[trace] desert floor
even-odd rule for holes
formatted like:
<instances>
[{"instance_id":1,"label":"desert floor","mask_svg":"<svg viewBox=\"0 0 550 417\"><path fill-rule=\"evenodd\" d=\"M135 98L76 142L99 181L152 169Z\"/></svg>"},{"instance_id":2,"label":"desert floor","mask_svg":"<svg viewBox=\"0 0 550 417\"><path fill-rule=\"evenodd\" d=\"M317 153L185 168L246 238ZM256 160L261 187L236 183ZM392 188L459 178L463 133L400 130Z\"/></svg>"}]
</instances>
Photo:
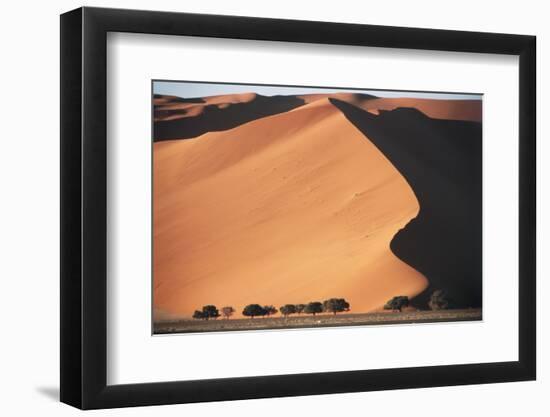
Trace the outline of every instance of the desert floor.
<instances>
[{"instance_id":1,"label":"desert floor","mask_svg":"<svg viewBox=\"0 0 550 417\"><path fill-rule=\"evenodd\" d=\"M309 315L294 315L286 318L282 317L234 319L220 319L207 321L199 320L189 320L157 322L154 327L154 334L191 333L221 331L257 330L327 327L371 325L404 324L467 321L475 321L483 319L481 309L457 309L453 310L425 311L383 312L360 314L339 314L335 315L319 314L315 316Z\"/></svg>"}]
</instances>

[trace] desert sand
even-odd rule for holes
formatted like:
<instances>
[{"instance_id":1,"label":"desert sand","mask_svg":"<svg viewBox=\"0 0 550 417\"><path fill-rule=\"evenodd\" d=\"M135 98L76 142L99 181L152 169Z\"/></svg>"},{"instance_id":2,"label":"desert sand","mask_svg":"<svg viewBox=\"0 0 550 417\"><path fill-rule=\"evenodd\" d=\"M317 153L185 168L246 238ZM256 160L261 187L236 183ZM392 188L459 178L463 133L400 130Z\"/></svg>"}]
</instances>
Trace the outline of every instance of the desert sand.
<instances>
[{"instance_id":1,"label":"desert sand","mask_svg":"<svg viewBox=\"0 0 550 417\"><path fill-rule=\"evenodd\" d=\"M429 282L423 274L398 258L390 246L393 239L421 211L419 200L409 182L361 127L354 123L337 102L343 102L373 118L403 107L419 110L426 118L468 121L481 121L481 102L462 100L384 99L353 93L265 97L252 93L189 99L155 95L154 192L154 307L156 320L188 316L205 304L234 306L238 317L244 306L251 303L279 305L323 300L332 297L347 298L354 314L378 310L394 295L416 296L428 288Z\"/></svg>"},{"instance_id":2,"label":"desert sand","mask_svg":"<svg viewBox=\"0 0 550 417\"><path fill-rule=\"evenodd\" d=\"M408 182L416 195L421 209L418 215L394 236L390 244L391 251L406 263L425 275L430 282L430 287L412 301L418 308L426 308L428 299L433 290L444 289L452 296L454 307L467 308L480 308L482 300L482 124L474 121L450 120L430 118L416 108L405 107L383 112L377 115L341 100L330 99L333 104L341 110L348 120L364 134L392 163Z\"/></svg>"},{"instance_id":3,"label":"desert sand","mask_svg":"<svg viewBox=\"0 0 550 417\"><path fill-rule=\"evenodd\" d=\"M225 331L259 330L274 329L295 329L311 327L360 326L423 323L469 321L482 320L482 310L478 309L454 309L450 310L422 311L412 310L400 312L394 312L384 311L358 314L350 313L334 315L330 314L323 314L314 316L302 314L283 318L279 316L252 320L248 318L239 318L212 320L207 321L190 319L160 320L154 323L154 334L191 333Z\"/></svg>"},{"instance_id":4,"label":"desert sand","mask_svg":"<svg viewBox=\"0 0 550 417\"><path fill-rule=\"evenodd\" d=\"M251 103L258 97L255 93L245 93L243 94L237 94L216 96L187 100L181 98L176 96L158 96L153 99L153 103L157 108L154 117L155 121L172 120L197 116L203 113L208 107L215 107L219 109L225 109L234 104Z\"/></svg>"},{"instance_id":5,"label":"desert sand","mask_svg":"<svg viewBox=\"0 0 550 417\"><path fill-rule=\"evenodd\" d=\"M437 119L472 121L480 122L482 113L482 100L440 100L416 98L379 98L371 95L352 93L334 93L330 94L309 94L294 96L279 96L275 99L289 101L293 97L296 107L319 100L330 98L337 98L378 115L380 110L385 111L406 107L418 109L429 117ZM166 121L190 118L201 115L210 109L223 110L235 105L241 105L258 106L266 97L253 93L244 93L205 97L186 100L175 96L155 96L153 103L155 107L154 121ZM273 97L270 104L273 108Z\"/></svg>"},{"instance_id":6,"label":"desert sand","mask_svg":"<svg viewBox=\"0 0 550 417\"><path fill-rule=\"evenodd\" d=\"M429 117L435 119L470 121L480 122L482 113L482 100L440 100L413 98L380 98L361 102L355 105L374 114L380 114L380 111L389 111L401 108L415 108Z\"/></svg>"}]
</instances>

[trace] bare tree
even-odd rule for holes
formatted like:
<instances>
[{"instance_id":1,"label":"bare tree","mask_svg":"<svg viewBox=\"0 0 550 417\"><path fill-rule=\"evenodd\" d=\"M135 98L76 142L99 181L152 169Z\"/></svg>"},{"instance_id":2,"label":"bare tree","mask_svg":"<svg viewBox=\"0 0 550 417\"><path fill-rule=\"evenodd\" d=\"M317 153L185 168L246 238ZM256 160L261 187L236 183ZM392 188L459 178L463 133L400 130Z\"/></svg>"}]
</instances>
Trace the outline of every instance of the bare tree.
<instances>
[{"instance_id":1,"label":"bare tree","mask_svg":"<svg viewBox=\"0 0 550 417\"><path fill-rule=\"evenodd\" d=\"M277 308L276 308L272 305L266 305L268 306L264 306L263 309L265 313L265 315L269 317L270 316L275 314L278 312Z\"/></svg>"},{"instance_id":2,"label":"bare tree","mask_svg":"<svg viewBox=\"0 0 550 417\"><path fill-rule=\"evenodd\" d=\"M295 305L296 313L298 314L302 314L304 312L306 305L304 304L297 304Z\"/></svg>"},{"instance_id":3,"label":"bare tree","mask_svg":"<svg viewBox=\"0 0 550 417\"><path fill-rule=\"evenodd\" d=\"M452 301L449 297L446 291L442 290L435 290L431 295L429 302L428 300L428 305L431 310L443 310L447 309L452 308Z\"/></svg>"},{"instance_id":4,"label":"bare tree","mask_svg":"<svg viewBox=\"0 0 550 417\"><path fill-rule=\"evenodd\" d=\"M224 318L227 319L228 319L234 314L235 310L232 306L224 306L226 307L222 307L221 312Z\"/></svg>"}]
</instances>

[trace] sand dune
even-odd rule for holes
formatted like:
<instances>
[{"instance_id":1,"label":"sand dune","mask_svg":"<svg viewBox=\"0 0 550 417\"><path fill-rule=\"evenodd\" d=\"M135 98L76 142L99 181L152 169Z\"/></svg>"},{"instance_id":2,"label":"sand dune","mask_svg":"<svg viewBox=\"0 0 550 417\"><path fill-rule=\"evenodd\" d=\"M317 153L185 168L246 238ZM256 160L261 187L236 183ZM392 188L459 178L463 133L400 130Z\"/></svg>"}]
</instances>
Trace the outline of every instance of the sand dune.
<instances>
[{"instance_id":1,"label":"sand dune","mask_svg":"<svg viewBox=\"0 0 550 417\"><path fill-rule=\"evenodd\" d=\"M442 100L411 98L381 98L355 103L348 100L342 100L368 111L378 114L382 111L389 111L401 108L414 108L431 118L438 119L452 120L471 121L480 122L482 117L482 100ZM340 99L338 96L333 98Z\"/></svg>"},{"instance_id":2,"label":"sand dune","mask_svg":"<svg viewBox=\"0 0 550 417\"><path fill-rule=\"evenodd\" d=\"M334 93L330 94L320 94L300 95L296 97L304 100L304 103L311 103L320 99L336 99L353 105L378 116L381 112L394 110L400 108L414 108L431 118L438 119L452 120L473 121L480 122L482 115L482 104L481 100L444 100L413 98L380 98L372 95L352 93Z\"/></svg>"},{"instance_id":3,"label":"sand dune","mask_svg":"<svg viewBox=\"0 0 550 417\"><path fill-rule=\"evenodd\" d=\"M419 203L407 181L381 151L326 97L294 98L302 103L285 111L263 116L217 132L207 132L193 139L157 141L154 145L154 307L165 314L187 316L204 304L233 305L239 312L248 303L272 304L297 303L342 296L350 301L354 313L375 310L395 294L415 296L428 286L427 278L392 254L390 243L399 230L419 213ZM256 101L259 97L250 97L243 105ZM228 104L205 99L211 105ZM356 100L354 104L364 104L369 100Z\"/></svg>"},{"instance_id":4,"label":"sand dune","mask_svg":"<svg viewBox=\"0 0 550 417\"><path fill-rule=\"evenodd\" d=\"M177 139L192 138L208 132L228 130L253 120L272 115L282 113L303 105L305 101L295 96L279 96L267 97L253 93L238 94L200 98L181 101L171 96L155 96L154 101L154 141Z\"/></svg>"},{"instance_id":5,"label":"sand dune","mask_svg":"<svg viewBox=\"0 0 550 417\"><path fill-rule=\"evenodd\" d=\"M348 103L360 106L365 105L366 102L379 98L375 96L367 94L360 93L356 93L340 92L341 93L318 94L312 94L298 95L297 97L303 100L305 104L308 104L318 100L328 99L330 98L337 99L348 102Z\"/></svg>"},{"instance_id":6,"label":"sand dune","mask_svg":"<svg viewBox=\"0 0 550 417\"><path fill-rule=\"evenodd\" d=\"M444 289L451 293L456 307L482 307L482 191L481 187L482 167L482 125L476 122L431 119L415 108L401 108L375 116L345 102L333 100L333 102L346 116L392 163L407 180L419 200L421 209L418 216L396 234L391 243L391 250L405 262L424 274L430 280L430 287L414 301L419 305L425 307L427 299L433 289Z\"/></svg>"},{"instance_id":7,"label":"sand dune","mask_svg":"<svg viewBox=\"0 0 550 417\"><path fill-rule=\"evenodd\" d=\"M214 106L219 109L223 109L235 104L249 103L255 101L259 96L254 93L242 93L244 94L223 95L192 99L185 99L175 96L158 95L154 97L153 102L155 109L154 120L159 121L174 120L182 118L193 117L202 114L207 107Z\"/></svg>"},{"instance_id":8,"label":"sand dune","mask_svg":"<svg viewBox=\"0 0 550 417\"><path fill-rule=\"evenodd\" d=\"M480 100L442 100L411 98L379 98L372 95L357 93L344 93L314 94L266 97L253 93L245 93L185 99L174 96L156 95L153 100L154 108L154 141L192 138L211 131L222 131L230 129L259 118L282 113L318 101L329 99L336 99L346 102L376 115L382 112L404 107L415 108L431 118L448 120L481 121L482 105Z\"/></svg>"}]
</instances>

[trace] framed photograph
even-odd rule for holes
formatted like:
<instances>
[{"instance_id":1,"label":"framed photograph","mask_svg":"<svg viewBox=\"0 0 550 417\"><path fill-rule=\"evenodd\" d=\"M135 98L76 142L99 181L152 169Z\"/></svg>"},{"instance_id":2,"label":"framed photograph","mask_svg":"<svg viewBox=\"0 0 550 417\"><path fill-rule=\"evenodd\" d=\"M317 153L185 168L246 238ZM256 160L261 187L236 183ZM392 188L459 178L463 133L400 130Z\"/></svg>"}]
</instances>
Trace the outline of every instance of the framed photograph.
<instances>
[{"instance_id":1,"label":"framed photograph","mask_svg":"<svg viewBox=\"0 0 550 417\"><path fill-rule=\"evenodd\" d=\"M482 94L470 94L374 90L153 80L152 185L153 215L153 334L453 321L482 320Z\"/></svg>"},{"instance_id":2,"label":"framed photograph","mask_svg":"<svg viewBox=\"0 0 550 417\"><path fill-rule=\"evenodd\" d=\"M82 7L61 16L61 401L83 409L304 395L531 380L536 376L535 253L535 37L531 36Z\"/></svg>"}]
</instances>

